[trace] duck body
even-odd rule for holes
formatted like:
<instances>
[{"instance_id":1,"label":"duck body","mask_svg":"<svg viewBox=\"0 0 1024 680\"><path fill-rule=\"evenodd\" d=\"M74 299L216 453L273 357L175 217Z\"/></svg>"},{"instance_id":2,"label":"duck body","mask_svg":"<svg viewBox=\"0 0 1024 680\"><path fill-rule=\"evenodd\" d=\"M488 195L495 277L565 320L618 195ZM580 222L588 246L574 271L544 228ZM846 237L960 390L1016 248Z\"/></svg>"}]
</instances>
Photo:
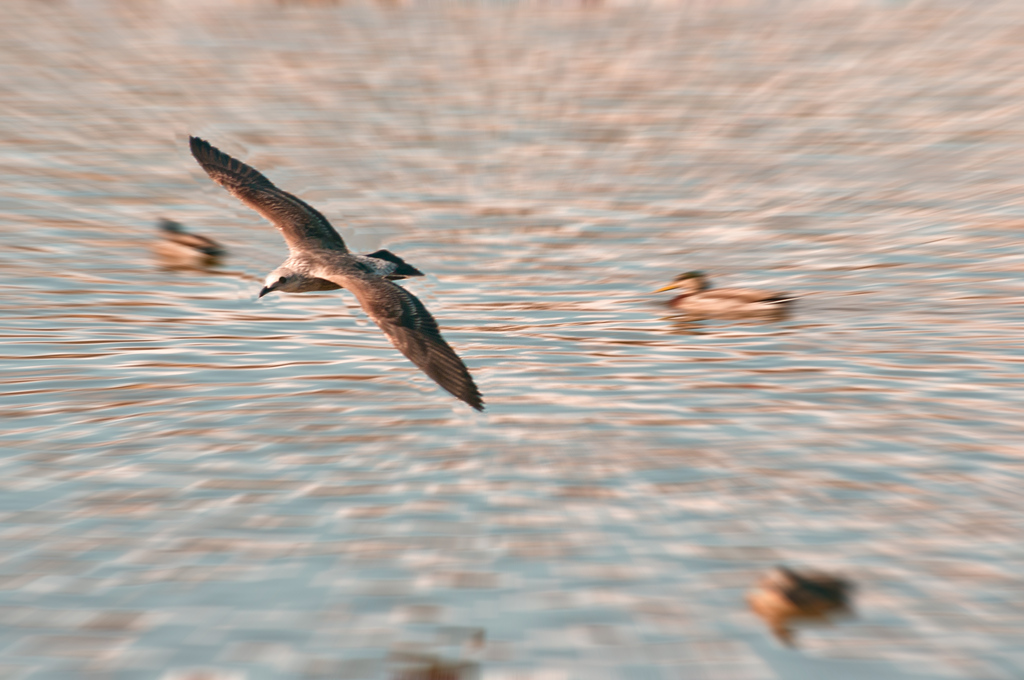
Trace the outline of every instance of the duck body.
<instances>
[{"instance_id":1,"label":"duck body","mask_svg":"<svg viewBox=\"0 0 1024 680\"><path fill-rule=\"evenodd\" d=\"M792 295L747 288L711 288L706 275L701 272L688 272L675 278L672 284L655 291L680 290L679 294L668 302L668 306L694 317L705 318L737 319L754 317L767 318L781 318L787 314L789 305L796 299Z\"/></svg>"},{"instance_id":2,"label":"duck body","mask_svg":"<svg viewBox=\"0 0 1024 680\"><path fill-rule=\"evenodd\" d=\"M187 232L180 223L162 218L157 224L161 238L153 247L154 252L162 265L169 268L186 269L203 269L217 265L225 254L224 248L215 241L204 236Z\"/></svg>"}]
</instances>

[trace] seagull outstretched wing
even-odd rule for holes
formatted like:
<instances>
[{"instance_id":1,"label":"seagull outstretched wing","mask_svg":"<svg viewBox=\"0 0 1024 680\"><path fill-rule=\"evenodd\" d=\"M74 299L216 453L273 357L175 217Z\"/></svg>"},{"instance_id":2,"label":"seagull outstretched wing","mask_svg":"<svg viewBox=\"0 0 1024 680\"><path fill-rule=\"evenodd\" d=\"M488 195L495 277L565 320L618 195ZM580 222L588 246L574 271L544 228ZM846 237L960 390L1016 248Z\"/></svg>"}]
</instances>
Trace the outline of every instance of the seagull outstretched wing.
<instances>
[{"instance_id":1,"label":"seagull outstretched wing","mask_svg":"<svg viewBox=\"0 0 1024 680\"><path fill-rule=\"evenodd\" d=\"M211 178L248 206L270 221L283 235L291 252L315 249L347 250L342 238L321 213L293 195L278 188L256 169L222 152L205 141L196 137L190 137L190 147L192 155Z\"/></svg>"},{"instance_id":2,"label":"seagull outstretched wing","mask_svg":"<svg viewBox=\"0 0 1024 680\"><path fill-rule=\"evenodd\" d=\"M482 397L468 370L460 358L442 336L435 320L420 300L407 290L383 278L366 276L326 276L324 272L317 272L320 276L340 285L354 293L364 310L381 329L396 348L446 391L480 411L484 409Z\"/></svg>"}]
</instances>

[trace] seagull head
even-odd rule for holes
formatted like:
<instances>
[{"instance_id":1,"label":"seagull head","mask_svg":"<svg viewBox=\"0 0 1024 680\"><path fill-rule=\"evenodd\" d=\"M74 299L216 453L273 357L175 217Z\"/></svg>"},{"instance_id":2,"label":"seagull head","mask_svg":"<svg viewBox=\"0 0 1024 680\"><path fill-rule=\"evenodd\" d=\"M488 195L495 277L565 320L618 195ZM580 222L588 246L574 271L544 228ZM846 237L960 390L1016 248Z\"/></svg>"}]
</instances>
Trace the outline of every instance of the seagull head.
<instances>
[{"instance_id":1,"label":"seagull head","mask_svg":"<svg viewBox=\"0 0 1024 680\"><path fill-rule=\"evenodd\" d=\"M259 293L258 297L261 298L267 294L275 291L284 292L299 292L303 291L302 284L306 279L289 268L285 267L280 267L269 274L268 274L264 282L264 286Z\"/></svg>"}]
</instances>

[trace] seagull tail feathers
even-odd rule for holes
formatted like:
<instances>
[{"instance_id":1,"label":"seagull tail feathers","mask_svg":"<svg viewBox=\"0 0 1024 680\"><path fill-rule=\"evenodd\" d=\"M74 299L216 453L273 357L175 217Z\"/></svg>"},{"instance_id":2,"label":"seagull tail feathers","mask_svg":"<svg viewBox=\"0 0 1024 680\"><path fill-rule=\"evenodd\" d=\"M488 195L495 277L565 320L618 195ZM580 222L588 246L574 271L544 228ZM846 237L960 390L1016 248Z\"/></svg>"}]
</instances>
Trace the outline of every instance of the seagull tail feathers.
<instances>
[{"instance_id":1,"label":"seagull tail feathers","mask_svg":"<svg viewBox=\"0 0 1024 680\"><path fill-rule=\"evenodd\" d=\"M385 249L382 249L369 254L367 256L396 264L398 266L390 276L398 278L402 278L410 276L424 276L423 272L406 262L398 256Z\"/></svg>"}]
</instances>

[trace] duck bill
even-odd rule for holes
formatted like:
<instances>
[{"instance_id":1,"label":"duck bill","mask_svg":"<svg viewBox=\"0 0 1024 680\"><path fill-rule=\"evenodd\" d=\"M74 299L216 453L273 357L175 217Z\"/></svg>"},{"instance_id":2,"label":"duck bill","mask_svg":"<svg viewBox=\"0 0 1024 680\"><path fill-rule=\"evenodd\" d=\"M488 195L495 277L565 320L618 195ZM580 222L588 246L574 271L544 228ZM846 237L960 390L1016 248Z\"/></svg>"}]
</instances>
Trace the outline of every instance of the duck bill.
<instances>
[{"instance_id":1,"label":"duck bill","mask_svg":"<svg viewBox=\"0 0 1024 680\"><path fill-rule=\"evenodd\" d=\"M658 293L667 291L675 289L679 287L679 283L673 283L653 291L653 293Z\"/></svg>"},{"instance_id":2,"label":"duck bill","mask_svg":"<svg viewBox=\"0 0 1024 680\"><path fill-rule=\"evenodd\" d=\"M267 286L264 286L260 291L257 298L261 298L272 291L273 289Z\"/></svg>"}]
</instances>

